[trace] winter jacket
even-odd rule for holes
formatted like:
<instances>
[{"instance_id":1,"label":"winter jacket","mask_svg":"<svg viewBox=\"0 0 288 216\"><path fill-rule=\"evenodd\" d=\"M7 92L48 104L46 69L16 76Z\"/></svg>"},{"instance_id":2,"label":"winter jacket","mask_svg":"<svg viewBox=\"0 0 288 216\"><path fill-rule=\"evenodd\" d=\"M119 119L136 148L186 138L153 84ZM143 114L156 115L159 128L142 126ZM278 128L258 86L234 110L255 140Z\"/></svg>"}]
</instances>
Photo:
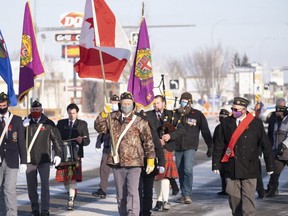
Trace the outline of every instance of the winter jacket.
<instances>
[{"instance_id":1,"label":"winter jacket","mask_svg":"<svg viewBox=\"0 0 288 216\"><path fill-rule=\"evenodd\" d=\"M180 138L176 139L176 151L183 151L191 149L193 149L197 150L199 145L199 135L201 131L201 133L208 148L212 148L213 144L213 142L211 134L206 117L204 115L201 111L192 108L190 112L187 114L181 114L177 108L175 115L177 119L181 119L181 123L183 124L185 132L184 133Z\"/></svg>"},{"instance_id":2,"label":"winter jacket","mask_svg":"<svg viewBox=\"0 0 288 216\"><path fill-rule=\"evenodd\" d=\"M52 147L55 153L55 156L57 156L61 157L61 148L62 140L59 131L52 120L48 119L48 117L41 113L41 117L39 122L38 123L34 122L30 115L29 114L29 118L31 118L30 123L28 127L26 127L26 130L28 130L28 147L29 147L33 137L39 125L39 124L44 123L43 124L35 141L30 153L31 157L31 164L37 165L47 163L51 163L51 142L54 143Z\"/></svg>"},{"instance_id":3,"label":"winter jacket","mask_svg":"<svg viewBox=\"0 0 288 216\"><path fill-rule=\"evenodd\" d=\"M151 132L148 122L141 117L136 115L136 119L132 125L123 137L120 143L118 151L119 157L119 164L114 164L111 153L110 153L108 157L107 164L112 165L116 165L120 167L140 167L144 166L144 157L149 158L155 158L155 150ZM111 120L112 130L114 138L114 145L116 145L120 135L132 119L134 112L128 117L123 120L121 111L111 112ZM109 119L103 118L100 114L96 120L95 125L95 129L100 133L109 133L110 123Z\"/></svg>"},{"instance_id":4,"label":"winter jacket","mask_svg":"<svg viewBox=\"0 0 288 216\"><path fill-rule=\"evenodd\" d=\"M236 124L236 119L231 116L222 120L220 125L220 129L216 131L215 138L215 144L213 152L212 165L212 170L219 170L222 164L224 171L224 176L233 179L246 179L257 178L259 174L259 148L261 148L265 159L266 167L267 172L273 171L273 161L271 145L267 135L266 134L262 121L255 117L240 136L235 145L234 150L235 157L230 158L228 162L221 163L221 160L223 157L233 134L237 127Z\"/></svg>"}]
</instances>

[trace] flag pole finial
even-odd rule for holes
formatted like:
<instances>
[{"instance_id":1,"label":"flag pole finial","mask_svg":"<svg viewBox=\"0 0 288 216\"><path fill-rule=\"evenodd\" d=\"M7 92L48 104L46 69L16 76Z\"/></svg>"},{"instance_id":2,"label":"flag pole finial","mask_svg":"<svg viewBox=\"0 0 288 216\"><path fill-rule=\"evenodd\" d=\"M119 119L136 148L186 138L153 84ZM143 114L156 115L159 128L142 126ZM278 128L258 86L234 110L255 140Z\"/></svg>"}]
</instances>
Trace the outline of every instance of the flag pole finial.
<instances>
[{"instance_id":1,"label":"flag pole finial","mask_svg":"<svg viewBox=\"0 0 288 216\"><path fill-rule=\"evenodd\" d=\"M142 2L142 17L144 17L144 10L145 6L144 2Z\"/></svg>"}]
</instances>

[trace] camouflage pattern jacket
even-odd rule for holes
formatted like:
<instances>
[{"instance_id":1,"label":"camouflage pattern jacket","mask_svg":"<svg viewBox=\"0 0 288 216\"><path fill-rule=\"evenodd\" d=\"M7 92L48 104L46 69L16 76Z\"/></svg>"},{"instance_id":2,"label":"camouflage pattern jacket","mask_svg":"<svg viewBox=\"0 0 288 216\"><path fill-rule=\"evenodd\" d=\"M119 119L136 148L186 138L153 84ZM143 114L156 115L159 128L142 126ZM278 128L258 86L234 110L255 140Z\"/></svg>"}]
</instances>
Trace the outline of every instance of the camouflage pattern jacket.
<instances>
[{"instance_id":1,"label":"camouflage pattern jacket","mask_svg":"<svg viewBox=\"0 0 288 216\"><path fill-rule=\"evenodd\" d=\"M144 166L144 157L149 158L155 158L155 150L151 132L148 122L141 117L137 115L136 119L123 137L119 145L118 151L119 157L119 164L113 164L112 155L110 151L110 153L107 162L108 165L116 165L122 167L140 167ZM123 119L121 111L111 112L111 122L114 139L115 146L121 134L132 119L134 112L127 118ZM98 133L109 133L109 128L110 126L108 118L106 119L99 115L94 123L94 127Z\"/></svg>"}]
</instances>

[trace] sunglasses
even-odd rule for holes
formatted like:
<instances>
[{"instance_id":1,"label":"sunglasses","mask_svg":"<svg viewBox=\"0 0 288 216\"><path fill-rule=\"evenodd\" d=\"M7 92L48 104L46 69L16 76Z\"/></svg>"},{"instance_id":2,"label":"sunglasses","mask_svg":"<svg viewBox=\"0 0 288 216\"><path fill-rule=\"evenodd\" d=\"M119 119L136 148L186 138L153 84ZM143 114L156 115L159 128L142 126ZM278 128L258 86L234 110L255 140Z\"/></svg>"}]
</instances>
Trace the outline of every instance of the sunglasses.
<instances>
[{"instance_id":1,"label":"sunglasses","mask_svg":"<svg viewBox=\"0 0 288 216\"><path fill-rule=\"evenodd\" d=\"M235 108L231 107L231 110L234 111L238 112L242 112L245 108L244 108L241 110L239 110Z\"/></svg>"}]
</instances>

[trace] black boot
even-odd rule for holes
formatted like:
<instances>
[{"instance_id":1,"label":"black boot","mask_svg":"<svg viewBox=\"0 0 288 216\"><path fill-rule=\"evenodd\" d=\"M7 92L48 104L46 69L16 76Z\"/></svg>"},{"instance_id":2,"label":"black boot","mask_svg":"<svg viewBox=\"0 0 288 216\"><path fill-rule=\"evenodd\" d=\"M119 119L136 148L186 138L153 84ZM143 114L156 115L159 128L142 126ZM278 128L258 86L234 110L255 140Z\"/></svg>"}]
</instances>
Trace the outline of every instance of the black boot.
<instances>
[{"instance_id":1,"label":"black boot","mask_svg":"<svg viewBox=\"0 0 288 216\"><path fill-rule=\"evenodd\" d=\"M179 193L179 188L175 179L171 178L169 178L170 183L172 190L172 195L175 196Z\"/></svg>"},{"instance_id":2,"label":"black boot","mask_svg":"<svg viewBox=\"0 0 288 216\"><path fill-rule=\"evenodd\" d=\"M268 183L266 192L265 197L271 197L269 198L274 197L276 196L277 187L273 186L269 184Z\"/></svg>"},{"instance_id":3,"label":"black boot","mask_svg":"<svg viewBox=\"0 0 288 216\"><path fill-rule=\"evenodd\" d=\"M155 211L161 211L162 210L163 202L162 201L158 201L157 200L156 205L153 209Z\"/></svg>"}]
</instances>

